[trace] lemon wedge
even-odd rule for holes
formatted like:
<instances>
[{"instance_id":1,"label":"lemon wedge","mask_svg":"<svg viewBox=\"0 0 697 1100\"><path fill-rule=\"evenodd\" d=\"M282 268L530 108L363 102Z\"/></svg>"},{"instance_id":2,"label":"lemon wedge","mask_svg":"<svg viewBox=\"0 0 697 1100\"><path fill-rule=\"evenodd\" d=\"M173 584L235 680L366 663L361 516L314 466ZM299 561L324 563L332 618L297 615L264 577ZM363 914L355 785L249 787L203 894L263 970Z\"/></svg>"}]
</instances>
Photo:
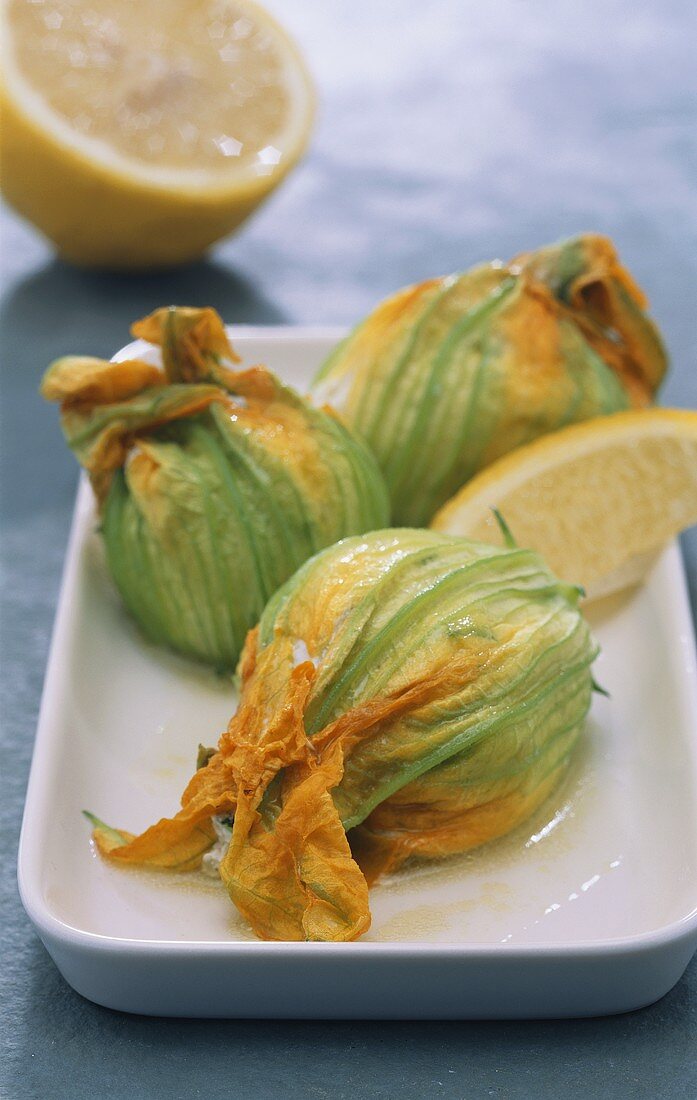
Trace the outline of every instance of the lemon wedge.
<instances>
[{"instance_id":1,"label":"lemon wedge","mask_svg":"<svg viewBox=\"0 0 697 1100\"><path fill-rule=\"evenodd\" d=\"M313 91L303 60L285 31L261 8L245 0L19 0L2 0L2 41L0 95L2 118L2 189L9 202L53 241L62 255L80 264L108 268L161 267L195 258L218 239L236 228L279 183L305 150L313 114Z\"/></svg>"},{"instance_id":2,"label":"lemon wedge","mask_svg":"<svg viewBox=\"0 0 697 1100\"><path fill-rule=\"evenodd\" d=\"M508 454L477 475L437 513L431 525L435 530L500 544L504 540L492 508L498 509L519 545L540 551L556 575L583 586L589 598L597 598L640 581L660 548L682 530L697 522L697 411L652 409L614 414L564 428Z\"/></svg>"}]
</instances>

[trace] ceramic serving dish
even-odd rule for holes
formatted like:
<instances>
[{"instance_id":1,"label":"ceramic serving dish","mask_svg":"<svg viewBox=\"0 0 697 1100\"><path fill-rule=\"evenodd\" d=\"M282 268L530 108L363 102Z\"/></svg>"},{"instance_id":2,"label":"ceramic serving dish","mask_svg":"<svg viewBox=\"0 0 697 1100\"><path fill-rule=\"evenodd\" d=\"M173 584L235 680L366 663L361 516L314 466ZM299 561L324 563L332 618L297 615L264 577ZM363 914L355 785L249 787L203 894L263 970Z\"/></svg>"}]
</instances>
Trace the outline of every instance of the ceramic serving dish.
<instances>
[{"instance_id":1,"label":"ceramic serving dish","mask_svg":"<svg viewBox=\"0 0 697 1100\"><path fill-rule=\"evenodd\" d=\"M232 683L145 643L123 609L107 575L89 486L83 482L79 490L43 697L20 846L19 883L25 908L63 976L83 996L114 1009L158 1015L256 1017L353 1017L472 1018L592 1015L633 1009L658 999L679 979L697 945L697 675L694 640L679 549L666 549L643 587L587 609L603 649L595 673L611 698L596 697L584 742L564 787L520 830L467 856L402 872L371 890L372 929L359 943L259 943L237 915L220 884L197 873L179 876L114 868L95 856L82 808L134 833L174 809L194 765L198 743L214 744L236 706ZM341 330L236 328L230 334L246 365L261 361L304 389ZM129 346L120 355L140 354L146 345Z\"/></svg>"}]
</instances>

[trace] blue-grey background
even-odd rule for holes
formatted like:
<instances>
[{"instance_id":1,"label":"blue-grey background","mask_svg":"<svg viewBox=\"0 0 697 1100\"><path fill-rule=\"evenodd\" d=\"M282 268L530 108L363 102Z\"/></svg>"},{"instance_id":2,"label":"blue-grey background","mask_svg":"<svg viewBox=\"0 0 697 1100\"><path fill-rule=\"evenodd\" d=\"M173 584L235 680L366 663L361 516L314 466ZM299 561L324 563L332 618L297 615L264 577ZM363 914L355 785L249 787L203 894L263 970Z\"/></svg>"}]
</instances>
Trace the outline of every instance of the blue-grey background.
<instances>
[{"instance_id":1,"label":"blue-grey background","mask_svg":"<svg viewBox=\"0 0 697 1100\"><path fill-rule=\"evenodd\" d=\"M518 1098L562 1096L693 1100L697 1093L697 961L663 1002L641 1012L613 1019L543 1023L213 1022L157 1020L124 1016L87 1003L64 984L24 916L14 887L16 845L49 638L76 479L76 466L60 440L55 409L43 407L35 392L46 362L67 351L109 355L127 340L129 322L162 303L212 304L232 323L352 322L385 294L409 281L517 252L586 228L609 233L649 297L672 354L673 368L663 402L697 408L695 292L697 269L695 5L692 0L400 0L269 1L269 6L295 31L319 85L321 107L311 152L301 167L239 236L224 243L205 261L173 273L130 278L80 273L55 260L49 247L8 211L2 219L1 340L2 551L4 566L2 629L2 969L0 1094L10 1100L40 1097L233 1098ZM697 598L697 537L684 539L694 606Z\"/></svg>"}]
</instances>

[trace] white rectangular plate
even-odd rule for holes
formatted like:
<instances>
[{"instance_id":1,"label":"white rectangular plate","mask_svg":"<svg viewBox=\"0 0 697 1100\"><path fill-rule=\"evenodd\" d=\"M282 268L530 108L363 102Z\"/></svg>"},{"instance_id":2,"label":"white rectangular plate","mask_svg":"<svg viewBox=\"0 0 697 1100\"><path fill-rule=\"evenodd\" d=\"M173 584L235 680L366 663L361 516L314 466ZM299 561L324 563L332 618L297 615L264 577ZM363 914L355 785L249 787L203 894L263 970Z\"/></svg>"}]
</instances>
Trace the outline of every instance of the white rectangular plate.
<instances>
[{"instance_id":1,"label":"white rectangular plate","mask_svg":"<svg viewBox=\"0 0 697 1100\"><path fill-rule=\"evenodd\" d=\"M584 744L564 788L517 833L465 857L399 874L371 890L372 927L365 939L353 944L258 943L238 917L221 885L198 874L160 875L109 867L92 851L83 807L110 823L136 832L174 809L193 768L198 743L215 744L236 704L229 684L144 642L122 608L107 576L89 488L83 483L78 498L46 679L20 845L19 876L23 905L66 980L84 996L112 1008L157 1015L260 1017L516 1017L590 1015L631 1010L661 997L679 979L697 945L697 680L694 640L678 548L668 548L641 589L588 609L603 650L595 674L612 698L596 697ZM246 364L262 361L302 389L341 333L337 330L236 328L233 339Z\"/></svg>"}]
</instances>

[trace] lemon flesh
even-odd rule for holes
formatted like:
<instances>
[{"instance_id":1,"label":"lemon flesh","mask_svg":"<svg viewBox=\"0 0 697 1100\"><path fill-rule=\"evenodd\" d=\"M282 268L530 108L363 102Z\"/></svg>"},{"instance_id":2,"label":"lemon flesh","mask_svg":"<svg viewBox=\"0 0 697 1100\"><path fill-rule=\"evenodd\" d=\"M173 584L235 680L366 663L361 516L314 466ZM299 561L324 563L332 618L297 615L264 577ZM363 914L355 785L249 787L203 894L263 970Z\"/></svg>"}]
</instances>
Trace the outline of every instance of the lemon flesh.
<instances>
[{"instance_id":1,"label":"lemon flesh","mask_svg":"<svg viewBox=\"0 0 697 1100\"><path fill-rule=\"evenodd\" d=\"M616 414L559 430L502 458L473 479L436 514L431 527L444 532L501 544L502 536L492 509L498 508L519 545L540 551L555 573L585 588L589 598L598 598L637 582L646 572L659 549L688 526L697 523L697 411L654 409Z\"/></svg>"},{"instance_id":2,"label":"lemon flesh","mask_svg":"<svg viewBox=\"0 0 697 1100\"><path fill-rule=\"evenodd\" d=\"M312 114L312 91L303 62L288 36L260 7L241 0L125 0L116 6L109 0L6 0L3 9L3 189L9 201L53 240L63 254L82 263L119 267L158 266L191 258L238 225L280 181L305 148Z\"/></svg>"}]
</instances>

